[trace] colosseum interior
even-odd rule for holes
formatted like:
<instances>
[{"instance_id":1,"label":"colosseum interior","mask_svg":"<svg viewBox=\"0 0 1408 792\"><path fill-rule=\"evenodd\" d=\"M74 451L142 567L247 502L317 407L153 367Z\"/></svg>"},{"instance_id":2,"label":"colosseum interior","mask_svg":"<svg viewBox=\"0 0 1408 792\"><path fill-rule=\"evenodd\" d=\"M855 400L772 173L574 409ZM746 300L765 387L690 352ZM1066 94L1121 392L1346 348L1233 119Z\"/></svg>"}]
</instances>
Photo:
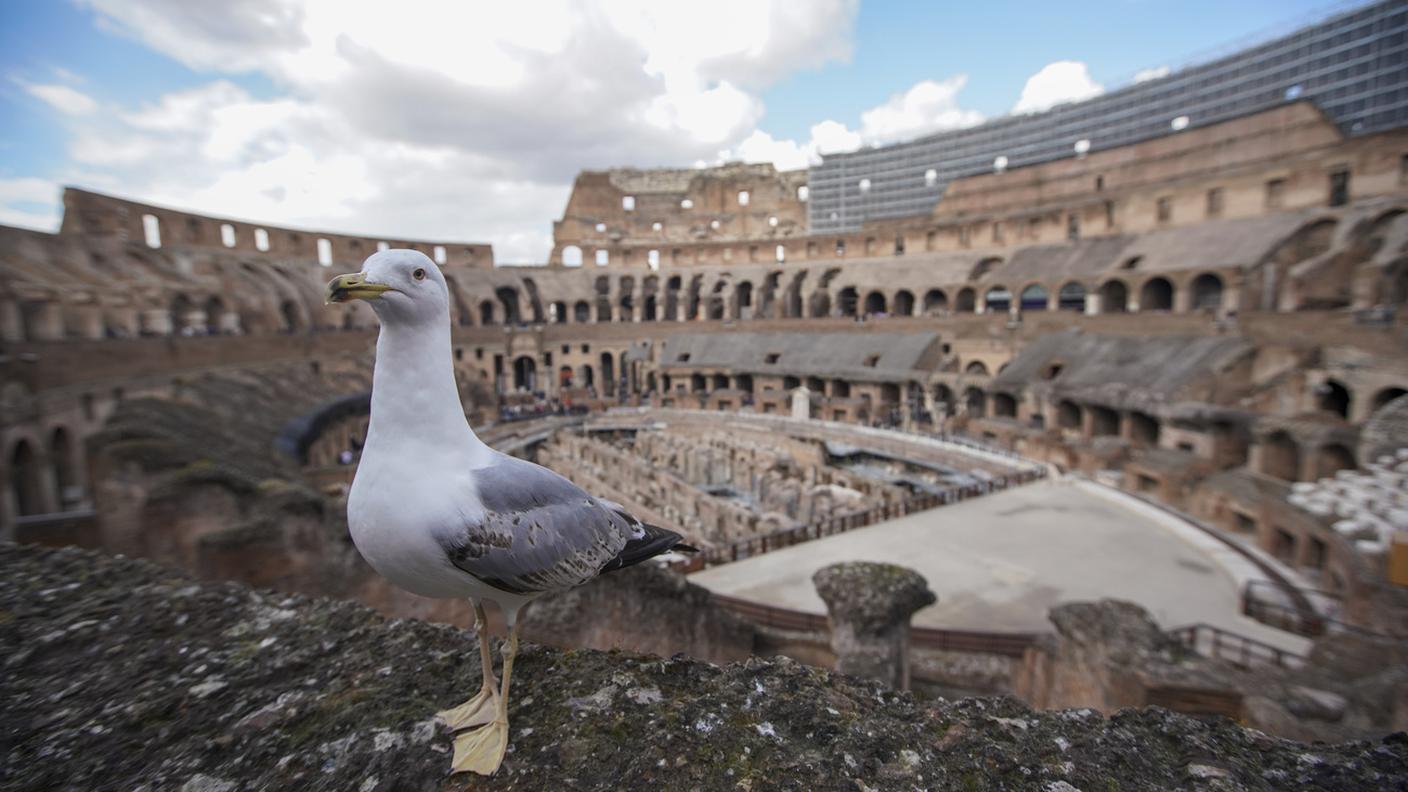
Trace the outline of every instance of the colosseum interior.
<instances>
[{"instance_id":1,"label":"colosseum interior","mask_svg":"<svg viewBox=\"0 0 1408 792\"><path fill-rule=\"evenodd\" d=\"M57 234L0 227L0 539L78 545L162 560L207 577L359 599L392 614L466 623L469 607L398 593L361 562L347 535L344 502L367 424L375 319L364 304L324 306L323 283L384 248L415 248L439 263L453 292L454 365L469 420L499 449L533 459L685 536L704 551L690 561L607 580L542 607L529 626L537 640L687 653L720 661L764 653L834 664L815 593L787 587L829 557L880 552L887 531L917 530L897 560L981 551L945 543L944 531L959 524L1024 547L988 548L996 577L1039 578L1019 603L983 601L953 568L952 592L929 575L940 600L1038 627L1008 632L916 617L915 687L923 693L1005 692L1039 706L1164 705L1193 712L1224 711L1272 732L1321 740L1381 732L1408 724L1406 666L1347 669L1366 652L1403 652L1408 616L1408 126L1353 136L1304 98L1142 141L951 180L930 213L867 220L855 232L813 232L808 171L779 172L769 165L580 172L541 266L498 267L487 243L359 237L216 217L69 188ZM1158 626L1191 651L1180 663L1114 668L1126 632L1091 630L1062 605L1077 589L1041 576L1049 563L1113 596L1186 567L1217 578L1207 609ZM1129 549L1153 535L1187 539L1157 559ZM1199 578L1145 608L1171 619ZM612 618L589 628L574 616L589 607Z\"/></svg>"}]
</instances>

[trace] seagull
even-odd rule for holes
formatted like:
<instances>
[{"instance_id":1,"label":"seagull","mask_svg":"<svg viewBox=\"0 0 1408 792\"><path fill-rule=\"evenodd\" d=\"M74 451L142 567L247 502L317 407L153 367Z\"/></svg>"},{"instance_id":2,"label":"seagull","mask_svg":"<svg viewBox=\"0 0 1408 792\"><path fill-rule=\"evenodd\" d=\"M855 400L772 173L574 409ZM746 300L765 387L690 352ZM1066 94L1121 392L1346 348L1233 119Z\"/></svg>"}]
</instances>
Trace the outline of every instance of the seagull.
<instances>
[{"instance_id":1,"label":"seagull","mask_svg":"<svg viewBox=\"0 0 1408 792\"><path fill-rule=\"evenodd\" d=\"M475 612L484 684L474 697L437 715L456 734L451 771L492 775L500 766L508 744L508 699L522 607L541 595L578 586L603 573L629 566L672 550L694 551L677 533L641 522L612 501L594 497L548 468L494 451L478 438L468 422L459 399L451 355L450 294L437 264L419 251L391 249L369 256L361 272L337 276L327 286L328 303L366 300L381 321L374 366L370 426L348 499L348 525L356 548L375 570L403 589L428 598L469 598ZM494 602L505 615L509 634L502 645L502 685L496 687L484 603Z\"/></svg>"}]
</instances>

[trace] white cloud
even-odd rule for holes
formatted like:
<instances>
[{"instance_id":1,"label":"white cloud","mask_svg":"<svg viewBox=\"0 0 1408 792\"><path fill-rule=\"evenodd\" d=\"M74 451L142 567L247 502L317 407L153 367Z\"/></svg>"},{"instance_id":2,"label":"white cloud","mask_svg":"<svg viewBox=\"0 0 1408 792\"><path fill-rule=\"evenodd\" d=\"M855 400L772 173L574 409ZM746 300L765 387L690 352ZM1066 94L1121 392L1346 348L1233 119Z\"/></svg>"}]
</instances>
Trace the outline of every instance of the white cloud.
<instances>
[{"instance_id":1,"label":"white cloud","mask_svg":"<svg viewBox=\"0 0 1408 792\"><path fill-rule=\"evenodd\" d=\"M340 0L234 0L215 5L169 0L81 0L105 26L212 77L204 86L157 97L138 107L72 121L70 181L196 210L336 230L495 242L498 258L541 260L549 247L550 222L582 167L683 165L747 143L751 151L768 144L753 133L763 111L759 91L797 71L848 58L857 0L820 0L810 3L737 1L669 7L645 0L608 0L590 5L565 0L488 4L400 0L393 4L347 3ZM222 75L260 72L276 88L273 98L253 97Z\"/></svg>"},{"instance_id":2,"label":"white cloud","mask_svg":"<svg viewBox=\"0 0 1408 792\"><path fill-rule=\"evenodd\" d=\"M986 120L981 112L959 108L956 98L967 82L967 74L961 74L940 82L927 80L917 83L904 93L894 95L884 104L862 113L861 136L870 143L883 143L912 138L937 131L972 126Z\"/></svg>"},{"instance_id":3,"label":"white cloud","mask_svg":"<svg viewBox=\"0 0 1408 792\"><path fill-rule=\"evenodd\" d=\"M22 178L0 178L0 224L52 231L56 230L59 224L58 203L60 188L56 183L43 179L26 177Z\"/></svg>"},{"instance_id":4,"label":"white cloud","mask_svg":"<svg viewBox=\"0 0 1408 792\"><path fill-rule=\"evenodd\" d=\"M1171 72L1171 68L1166 65L1141 70L1136 72L1133 78L1135 84L1168 76Z\"/></svg>"},{"instance_id":5,"label":"white cloud","mask_svg":"<svg viewBox=\"0 0 1408 792\"><path fill-rule=\"evenodd\" d=\"M1104 87L1093 80L1085 63L1077 61L1057 61L1047 65L1027 80L1017 103L1013 108L1012 113L1029 113L1040 112L1060 104L1092 98L1104 93Z\"/></svg>"},{"instance_id":6,"label":"white cloud","mask_svg":"<svg viewBox=\"0 0 1408 792\"><path fill-rule=\"evenodd\" d=\"M63 113L75 116L89 115L98 109L97 102L85 94L68 86L59 84L36 84L21 82L22 87L30 94Z\"/></svg>"}]
</instances>

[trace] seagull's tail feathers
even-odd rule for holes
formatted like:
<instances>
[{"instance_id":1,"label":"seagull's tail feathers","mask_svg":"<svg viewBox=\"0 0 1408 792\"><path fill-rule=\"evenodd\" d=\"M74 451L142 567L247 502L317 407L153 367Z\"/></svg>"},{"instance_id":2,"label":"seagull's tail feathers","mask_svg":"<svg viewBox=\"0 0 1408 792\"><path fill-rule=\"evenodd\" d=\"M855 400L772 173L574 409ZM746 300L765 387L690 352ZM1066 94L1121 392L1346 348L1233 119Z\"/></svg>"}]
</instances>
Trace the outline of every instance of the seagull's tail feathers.
<instances>
[{"instance_id":1,"label":"seagull's tail feathers","mask_svg":"<svg viewBox=\"0 0 1408 792\"><path fill-rule=\"evenodd\" d=\"M698 549L685 543L679 534L664 528L640 522L639 526L643 531L643 536L629 540L619 553L600 570L604 573L631 566L667 552L698 552Z\"/></svg>"}]
</instances>

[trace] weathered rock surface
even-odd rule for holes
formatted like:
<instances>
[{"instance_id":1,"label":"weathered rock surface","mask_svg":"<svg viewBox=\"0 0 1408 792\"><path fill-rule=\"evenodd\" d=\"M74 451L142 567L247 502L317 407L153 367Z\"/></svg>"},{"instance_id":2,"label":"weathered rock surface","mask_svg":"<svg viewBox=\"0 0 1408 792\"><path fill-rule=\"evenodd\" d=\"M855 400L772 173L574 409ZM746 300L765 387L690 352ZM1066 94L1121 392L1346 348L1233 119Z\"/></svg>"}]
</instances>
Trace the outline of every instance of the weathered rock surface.
<instances>
[{"instance_id":1,"label":"weathered rock surface","mask_svg":"<svg viewBox=\"0 0 1408 792\"><path fill-rule=\"evenodd\" d=\"M793 663L755 660L728 666L610 653L523 647L515 671L511 751L497 777L448 776L450 738L429 719L435 710L463 699L477 687L478 660L470 634L450 627L384 618L357 604L266 593L227 583L200 583L156 565L79 551L0 545L0 789L248 790L267 789L360 790L502 789L819 790L1004 789L1008 790L1299 789L1398 789L1408 785L1408 738L1400 733L1379 741L1311 746L1272 738L1225 721L1205 723L1156 709L1124 711L1107 720L1092 711L1034 712L1009 699L973 699L924 707L907 694Z\"/></svg>"}]
</instances>

